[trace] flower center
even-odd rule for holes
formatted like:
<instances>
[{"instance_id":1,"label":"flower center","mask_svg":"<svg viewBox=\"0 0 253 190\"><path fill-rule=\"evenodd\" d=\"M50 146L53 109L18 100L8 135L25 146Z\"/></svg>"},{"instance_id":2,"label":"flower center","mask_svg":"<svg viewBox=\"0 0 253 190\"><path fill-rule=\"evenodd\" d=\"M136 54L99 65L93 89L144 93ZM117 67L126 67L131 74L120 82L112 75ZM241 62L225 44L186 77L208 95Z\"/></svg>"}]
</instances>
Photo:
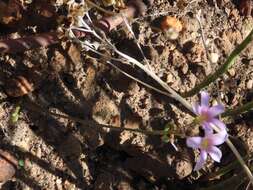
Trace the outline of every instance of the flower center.
<instances>
[{"instance_id":1,"label":"flower center","mask_svg":"<svg viewBox=\"0 0 253 190\"><path fill-rule=\"evenodd\" d=\"M200 122L208 121L206 122L208 122L210 118L208 114L209 113L203 112L205 113L202 113L199 117Z\"/></svg>"},{"instance_id":2,"label":"flower center","mask_svg":"<svg viewBox=\"0 0 253 190\"><path fill-rule=\"evenodd\" d=\"M201 148L203 149L207 149L209 147L209 143L208 139L203 139L201 143Z\"/></svg>"},{"instance_id":3,"label":"flower center","mask_svg":"<svg viewBox=\"0 0 253 190\"><path fill-rule=\"evenodd\" d=\"M209 118L208 114L204 113L195 118L194 123L201 124L205 121L208 122Z\"/></svg>"}]
</instances>

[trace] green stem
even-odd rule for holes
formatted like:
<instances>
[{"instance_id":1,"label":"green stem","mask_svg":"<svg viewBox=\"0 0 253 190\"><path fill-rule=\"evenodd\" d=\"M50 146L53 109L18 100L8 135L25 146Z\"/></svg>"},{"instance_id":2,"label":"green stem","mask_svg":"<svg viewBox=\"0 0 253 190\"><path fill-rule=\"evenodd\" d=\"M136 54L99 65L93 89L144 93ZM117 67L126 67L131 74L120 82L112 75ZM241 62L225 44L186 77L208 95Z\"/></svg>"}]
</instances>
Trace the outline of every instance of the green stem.
<instances>
[{"instance_id":1,"label":"green stem","mask_svg":"<svg viewBox=\"0 0 253 190\"><path fill-rule=\"evenodd\" d=\"M145 72L156 81L165 89L170 93L172 98L173 98L179 102L192 112L193 112L192 106L186 99L176 92L167 84L158 77L153 71L148 69L139 62L133 58L121 52L115 48L115 47L105 36L104 38L97 34L95 31L91 30L91 33L103 42L105 43L119 55L127 60L134 65L138 66L141 69ZM191 94L195 94L201 90L199 89L201 89L209 84L214 81L222 74L234 63L235 59L239 54L251 41L253 37L253 29L248 36L246 38L240 45L236 47L230 55L225 63L212 75L211 75L199 85L184 96ZM249 178L252 184L253 184L253 177L249 169L246 164L243 160L239 153L233 145L229 139L226 142L237 158L242 166L242 167ZM84 124L87 124L86 120ZM125 128L122 130L126 130Z\"/></svg>"},{"instance_id":2,"label":"green stem","mask_svg":"<svg viewBox=\"0 0 253 190\"><path fill-rule=\"evenodd\" d=\"M241 52L246 48L248 44L252 41L253 37L253 28L251 31L245 39L234 49L227 59L224 64L219 67L217 71L212 74L208 75L202 82L189 91L184 93L184 94L181 96L186 97L192 96L196 94L202 89L207 86L211 83L213 82L223 74L234 64L236 59Z\"/></svg>"},{"instance_id":3,"label":"green stem","mask_svg":"<svg viewBox=\"0 0 253 190\"><path fill-rule=\"evenodd\" d=\"M233 109L229 109L220 116L222 117L226 117L238 115L248 111L252 109L253 109L253 101L251 101L241 106L236 107L238 108Z\"/></svg>"},{"instance_id":4,"label":"green stem","mask_svg":"<svg viewBox=\"0 0 253 190\"><path fill-rule=\"evenodd\" d=\"M112 126L99 124L93 121L89 120L85 120L74 117L67 115L60 114L44 109L35 103L33 101L33 104L28 107L34 111L35 111L46 114L47 115L52 115L58 117L65 118L73 121L78 122L84 125L84 126L100 128L108 128L117 131L122 131L127 130L129 131L141 133L149 135L164 135L164 130L160 130L152 131L137 129L127 128L123 128ZM250 170L247 166L243 159L235 147L229 139L227 139L226 142L229 147L232 151L238 160L252 184L253 186L253 177ZM219 131L219 129L215 126L213 126L216 131Z\"/></svg>"},{"instance_id":5,"label":"green stem","mask_svg":"<svg viewBox=\"0 0 253 190\"><path fill-rule=\"evenodd\" d=\"M103 128L108 128L115 131L128 131L141 133L149 135L163 135L164 133L164 131L162 130L156 130L152 131L146 130L136 129L130 128L114 127L116 126L105 125L99 124L93 121L89 120L84 120L74 117L67 115L59 114L49 111L48 112L49 114L54 116L68 119L82 124L86 126L92 127Z\"/></svg>"},{"instance_id":6,"label":"green stem","mask_svg":"<svg viewBox=\"0 0 253 190\"><path fill-rule=\"evenodd\" d=\"M249 168L238 151L231 141L229 140L231 139L227 138L226 143L234 154L238 161L241 165L244 170L245 173L248 177L252 185L253 185L253 176ZM218 127L214 126L213 127L216 132L220 132L220 129Z\"/></svg>"},{"instance_id":7,"label":"green stem","mask_svg":"<svg viewBox=\"0 0 253 190\"><path fill-rule=\"evenodd\" d=\"M142 133L148 135L164 135L164 130L155 130L153 131L149 130L145 130L129 128L125 128L108 125L105 125L97 123L91 120L85 120L75 117L70 116L65 114L61 114L55 113L46 109L44 109L38 105L34 103L31 105L30 103L29 109L40 113L44 113L44 114L58 117L63 118L76 122L83 124L84 126L100 128L100 129L105 128L107 128L116 131L122 131L126 130L128 131Z\"/></svg>"},{"instance_id":8,"label":"green stem","mask_svg":"<svg viewBox=\"0 0 253 190\"><path fill-rule=\"evenodd\" d=\"M124 131L124 130L141 133L149 135L164 135L164 130L159 130L151 131L138 129L126 128L122 128L106 125L99 124L93 121L89 120L84 120L74 117L66 115L60 114L55 113L51 111L47 111L40 109L41 112L55 116L68 119L73 121L78 122L86 126L92 127L103 128L108 128L117 131ZM231 139L227 139L226 142L227 144L234 154L243 168L246 174L250 180L253 185L253 177L250 170L244 161L240 154L230 140ZM219 129L214 126L215 131L219 131Z\"/></svg>"},{"instance_id":9,"label":"green stem","mask_svg":"<svg viewBox=\"0 0 253 190\"><path fill-rule=\"evenodd\" d=\"M91 120L85 120L75 117L70 116L68 115L55 113L51 111L43 111L44 113L52 115L58 117L68 119L75 122L78 122L84 125L89 127L106 128L116 131L128 131L140 133L148 135L162 136L166 134L167 135L168 135L172 134L176 136L183 137L183 135L179 133L176 132L178 131L170 130L165 131L163 130L145 130L129 128L117 127L109 125L107 125L99 124Z\"/></svg>"},{"instance_id":10,"label":"green stem","mask_svg":"<svg viewBox=\"0 0 253 190\"><path fill-rule=\"evenodd\" d=\"M237 167L238 167L238 164L240 164L237 159L233 161L227 165L221 168L217 171L209 174L205 177L203 181L211 181L211 180L216 178L216 179L221 177L227 174ZM245 162L249 160L250 158L250 156L248 155L246 156L245 156L242 158L246 161Z\"/></svg>"},{"instance_id":11,"label":"green stem","mask_svg":"<svg viewBox=\"0 0 253 190\"><path fill-rule=\"evenodd\" d=\"M244 170L246 174L250 180L250 181L253 186L253 177L251 172L249 168L243 159L240 154L237 150L235 146L233 144L228 138L226 141L227 144L230 148L238 160Z\"/></svg>"}]
</instances>

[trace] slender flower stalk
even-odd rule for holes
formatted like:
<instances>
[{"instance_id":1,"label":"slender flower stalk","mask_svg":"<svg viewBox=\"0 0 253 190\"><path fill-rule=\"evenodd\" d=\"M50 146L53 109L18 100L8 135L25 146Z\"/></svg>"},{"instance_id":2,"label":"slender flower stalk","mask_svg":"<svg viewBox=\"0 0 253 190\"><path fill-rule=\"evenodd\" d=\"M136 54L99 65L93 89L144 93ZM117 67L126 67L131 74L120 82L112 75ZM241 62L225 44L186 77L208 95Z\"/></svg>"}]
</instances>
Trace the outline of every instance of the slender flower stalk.
<instances>
[{"instance_id":1,"label":"slender flower stalk","mask_svg":"<svg viewBox=\"0 0 253 190\"><path fill-rule=\"evenodd\" d=\"M220 72L220 70L222 74L227 68L228 67L232 65L236 56L247 46L252 39L253 37L253 29L250 33L246 39L234 50L225 63L220 69L212 75L208 77L208 79L202 83L203 84L199 86L190 92L187 92L182 96L178 94L165 83L150 70L133 58L125 54L124 54L115 48L107 39L100 36L94 31L91 31L91 30L85 22L84 28L89 29L94 36L95 36L103 42L105 43L118 54L123 58L127 60L134 65L138 66L138 67L150 76L157 82L169 93L169 97L170 97L178 101L190 111L193 112L193 109L191 105L184 97L188 96L192 93L193 94L195 94L199 92L202 88L202 87L206 86L217 78L219 77ZM237 157L250 180L253 185L253 177L250 171L245 162L241 159L240 155L231 142L228 137L226 141L232 151L236 156ZM219 128L212 124L211 127L215 129L215 131L220 131L222 127L219 127ZM201 112L202 114L202 110L196 109L194 113L199 116Z\"/></svg>"},{"instance_id":2,"label":"slender flower stalk","mask_svg":"<svg viewBox=\"0 0 253 190\"><path fill-rule=\"evenodd\" d=\"M221 65L214 73L207 76L204 80L189 91L184 93L183 96L183 97L187 97L192 96L196 94L202 89L207 86L211 83L215 81L217 79L222 75L227 72L228 69L234 64L236 59L243 50L250 44L253 39L253 29L252 29L246 38L234 49L228 57L224 64Z\"/></svg>"},{"instance_id":3,"label":"slender flower stalk","mask_svg":"<svg viewBox=\"0 0 253 190\"><path fill-rule=\"evenodd\" d=\"M229 109L225 112L222 115L221 113L221 117L226 117L230 116L231 117L242 114L243 113L244 113L253 109L253 101L251 101L241 106L239 106L233 109Z\"/></svg>"},{"instance_id":4,"label":"slender flower stalk","mask_svg":"<svg viewBox=\"0 0 253 190\"><path fill-rule=\"evenodd\" d=\"M230 140L231 139L227 138L226 143L232 151L241 165L249 179L252 185L253 185L253 176L250 169L245 162L240 154L236 148ZM214 126L214 129L217 133L219 130L218 128Z\"/></svg>"}]
</instances>

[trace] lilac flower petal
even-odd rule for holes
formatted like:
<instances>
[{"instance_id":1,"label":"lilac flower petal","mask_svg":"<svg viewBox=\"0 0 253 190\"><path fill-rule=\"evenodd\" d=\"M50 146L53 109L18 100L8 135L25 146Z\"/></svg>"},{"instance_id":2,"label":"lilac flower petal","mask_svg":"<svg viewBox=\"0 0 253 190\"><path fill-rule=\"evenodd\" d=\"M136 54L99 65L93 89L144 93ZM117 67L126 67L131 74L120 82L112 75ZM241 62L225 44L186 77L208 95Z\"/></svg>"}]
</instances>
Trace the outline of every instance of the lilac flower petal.
<instances>
[{"instance_id":1,"label":"lilac flower petal","mask_svg":"<svg viewBox=\"0 0 253 190\"><path fill-rule=\"evenodd\" d=\"M193 108L193 112L197 115L200 115L200 110L199 112L200 108L199 110L200 106L196 103L191 107Z\"/></svg>"},{"instance_id":2,"label":"lilac flower petal","mask_svg":"<svg viewBox=\"0 0 253 190\"><path fill-rule=\"evenodd\" d=\"M227 137L227 133L225 132L219 132L221 133L211 134L208 136L209 141L212 146L214 145L218 145L222 144L226 141Z\"/></svg>"},{"instance_id":3,"label":"lilac flower petal","mask_svg":"<svg viewBox=\"0 0 253 190\"><path fill-rule=\"evenodd\" d=\"M205 132L205 135L213 134L213 129L209 123L208 122L204 122L203 121L202 126Z\"/></svg>"},{"instance_id":4,"label":"lilac flower petal","mask_svg":"<svg viewBox=\"0 0 253 190\"><path fill-rule=\"evenodd\" d=\"M220 149L214 146L212 146L207 150L209 151L207 151L212 159L217 162L220 162L221 156L222 158L222 153Z\"/></svg>"},{"instance_id":5,"label":"lilac flower petal","mask_svg":"<svg viewBox=\"0 0 253 190\"><path fill-rule=\"evenodd\" d=\"M214 117L224 112L224 106L220 104L216 105L212 107L208 110L208 113L209 117Z\"/></svg>"},{"instance_id":6,"label":"lilac flower petal","mask_svg":"<svg viewBox=\"0 0 253 190\"><path fill-rule=\"evenodd\" d=\"M203 166L207 158L207 152L205 151L201 151L200 154L199 159L198 159L196 164L194 168L194 171L196 171L200 170Z\"/></svg>"},{"instance_id":7,"label":"lilac flower petal","mask_svg":"<svg viewBox=\"0 0 253 190\"><path fill-rule=\"evenodd\" d=\"M195 149L200 147L202 139L201 137L188 137L186 141L187 146Z\"/></svg>"},{"instance_id":8,"label":"lilac flower petal","mask_svg":"<svg viewBox=\"0 0 253 190\"><path fill-rule=\"evenodd\" d=\"M226 131L226 126L223 122L218 119L213 118L211 121L211 123L212 123L216 126L221 130Z\"/></svg>"},{"instance_id":9,"label":"lilac flower petal","mask_svg":"<svg viewBox=\"0 0 253 190\"><path fill-rule=\"evenodd\" d=\"M201 94L201 106L205 107L209 107L209 101L210 97L208 93L204 91L202 91Z\"/></svg>"},{"instance_id":10,"label":"lilac flower petal","mask_svg":"<svg viewBox=\"0 0 253 190\"><path fill-rule=\"evenodd\" d=\"M203 106L199 106L199 113L200 115L208 113L208 112L210 108L208 107Z\"/></svg>"}]
</instances>

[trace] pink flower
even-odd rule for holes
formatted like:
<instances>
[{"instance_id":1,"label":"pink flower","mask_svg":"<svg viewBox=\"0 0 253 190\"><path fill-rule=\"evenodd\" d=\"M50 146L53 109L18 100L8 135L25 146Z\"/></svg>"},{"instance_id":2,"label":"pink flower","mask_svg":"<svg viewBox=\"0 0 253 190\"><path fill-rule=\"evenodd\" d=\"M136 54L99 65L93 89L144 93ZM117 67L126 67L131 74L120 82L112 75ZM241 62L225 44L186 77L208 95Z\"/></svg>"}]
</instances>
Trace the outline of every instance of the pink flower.
<instances>
[{"instance_id":1,"label":"pink flower","mask_svg":"<svg viewBox=\"0 0 253 190\"><path fill-rule=\"evenodd\" d=\"M226 141L227 135L227 134L225 131L221 131L221 132L214 134L206 134L206 136L204 137L188 137L186 142L187 146L192 148L195 149L200 149L200 156L194 168L194 171L196 171L202 168L207 158L208 153L212 159L217 162L220 162L221 156L222 158L222 153L220 149L215 146L222 144Z\"/></svg>"},{"instance_id":2,"label":"pink flower","mask_svg":"<svg viewBox=\"0 0 253 190\"><path fill-rule=\"evenodd\" d=\"M209 97L208 93L203 91L202 93L201 91L201 104L196 104L193 106L193 110L196 115L198 115L197 119L196 119L202 126L206 133L207 133L211 134L213 131L212 125L218 126L217 127L221 130L226 130L226 126L223 122L216 118L218 115L224 112L224 106L220 104L210 107L209 106L209 101L210 97Z\"/></svg>"}]
</instances>

